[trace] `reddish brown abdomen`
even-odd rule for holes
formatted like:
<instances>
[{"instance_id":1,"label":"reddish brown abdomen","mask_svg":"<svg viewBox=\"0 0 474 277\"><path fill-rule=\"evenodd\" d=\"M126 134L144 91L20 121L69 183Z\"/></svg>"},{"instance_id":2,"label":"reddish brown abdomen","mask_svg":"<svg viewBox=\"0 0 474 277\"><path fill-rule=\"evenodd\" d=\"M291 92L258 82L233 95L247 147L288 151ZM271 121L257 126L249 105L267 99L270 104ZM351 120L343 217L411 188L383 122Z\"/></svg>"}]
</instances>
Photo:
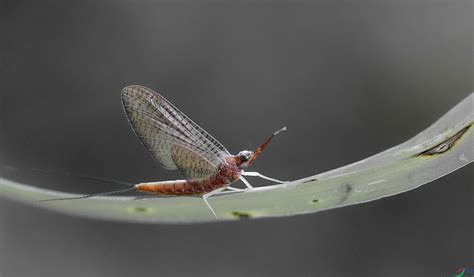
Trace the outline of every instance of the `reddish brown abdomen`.
<instances>
[{"instance_id":1,"label":"reddish brown abdomen","mask_svg":"<svg viewBox=\"0 0 474 277\"><path fill-rule=\"evenodd\" d=\"M193 181L179 180L148 183L141 183L135 186L139 192L162 195L173 195L177 196L192 195L201 195L210 192L214 190L228 185L229 184L218 179L207 179L209 180Z\"/></svg>"}]
</instances>

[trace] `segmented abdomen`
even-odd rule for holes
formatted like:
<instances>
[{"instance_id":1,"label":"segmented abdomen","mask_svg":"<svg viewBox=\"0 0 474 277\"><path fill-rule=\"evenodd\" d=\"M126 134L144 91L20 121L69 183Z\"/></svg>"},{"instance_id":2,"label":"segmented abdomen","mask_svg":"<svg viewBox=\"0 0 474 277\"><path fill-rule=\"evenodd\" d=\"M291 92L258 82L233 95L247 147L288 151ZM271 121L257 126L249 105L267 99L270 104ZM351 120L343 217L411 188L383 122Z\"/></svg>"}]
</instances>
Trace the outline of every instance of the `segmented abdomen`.
<instances>
[{"instance_id":1,"label":"segmented abdomen","mask_svg":"<svg viewBox=\"0 0 474 277\"><path fill-rule=\"evenodd\" d=\"M165 195L174 195L178 196L189 195L201 195L210 192L214 190L228 185L229 183L222 180L216 179L207 179L209 180L191 181L181 180L169 181L146 183L141 183L135 186L138 191L152 194Z\"/></svg>"}]
</instances>

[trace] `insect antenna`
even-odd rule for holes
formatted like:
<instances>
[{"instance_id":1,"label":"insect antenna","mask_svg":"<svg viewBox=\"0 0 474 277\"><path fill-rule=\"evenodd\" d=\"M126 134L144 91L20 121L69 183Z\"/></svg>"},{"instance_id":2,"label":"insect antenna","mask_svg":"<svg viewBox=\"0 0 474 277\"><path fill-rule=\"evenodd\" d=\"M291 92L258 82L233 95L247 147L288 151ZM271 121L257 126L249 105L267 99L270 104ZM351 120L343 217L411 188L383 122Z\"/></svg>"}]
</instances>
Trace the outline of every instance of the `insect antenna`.
<instances>
[{"instance_id":1,"label":"insect antenna","mask_svg":"<svg viewBox=\"0 0 474 277\"><path fill-rule=\"evenodd\" d=\"M114 194L126 192L135 191L137 190L137 187L134 185L133 187L125 189L107 192L98 193L85 195L81 196L74 197L58 198L48 199L38 200L38 202L46 202L64 200L71 200L88 198L96 196L100 196Z\"/></svg>"},{"instance_id":2,"label":"insect antenna","mask_svg":"<svg viewBox=\"0 0 474 277\"><path fill-rule=\"evenodd\" d=\"M255 160L261 153L269 144L273 138L274 137L280 133L287 130L286 126L275 132L259 147L258 147L253 156L248 163L249 165L252 164Z\"/></svg>"}]
</instances>

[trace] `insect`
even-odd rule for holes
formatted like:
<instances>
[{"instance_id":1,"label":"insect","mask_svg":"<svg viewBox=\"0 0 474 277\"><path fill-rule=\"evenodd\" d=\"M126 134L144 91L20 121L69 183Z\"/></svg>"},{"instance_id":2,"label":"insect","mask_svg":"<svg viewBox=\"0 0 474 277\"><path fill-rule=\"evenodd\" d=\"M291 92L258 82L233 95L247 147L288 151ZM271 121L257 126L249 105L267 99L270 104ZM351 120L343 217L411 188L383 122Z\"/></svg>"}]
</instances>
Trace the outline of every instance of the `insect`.
<instances>
[{"instance_id":1,"label":"insect","mask_svg":"<svg viewBox=\"0 0 474 277\"><path fill-rule=\"evenodd\" d=\"M273 134L259 147L255 151L245 150L233 155L218 141L157 92L145 87L137 85L126 86L122 91L122 103L129 122L136 135L149 152L165 169L172 170L178 169L185 179L181 180L150 182L136 184L130 189L83 196L75 198L84 198L92 196L115 193L134 190L140 192L158 195L187 196L200 196L215 217L217 216L207 199L213 195L235 192L240 192L253 189L252 185L243 176L254 176L280 183L284 182L265 176L257 172L247 172L243 170L250 166L268 145L274 136L287 129L284 127ZM240 180L246 185L247 189L240 189L229 186Z\"/></svg>"}]
</instances>

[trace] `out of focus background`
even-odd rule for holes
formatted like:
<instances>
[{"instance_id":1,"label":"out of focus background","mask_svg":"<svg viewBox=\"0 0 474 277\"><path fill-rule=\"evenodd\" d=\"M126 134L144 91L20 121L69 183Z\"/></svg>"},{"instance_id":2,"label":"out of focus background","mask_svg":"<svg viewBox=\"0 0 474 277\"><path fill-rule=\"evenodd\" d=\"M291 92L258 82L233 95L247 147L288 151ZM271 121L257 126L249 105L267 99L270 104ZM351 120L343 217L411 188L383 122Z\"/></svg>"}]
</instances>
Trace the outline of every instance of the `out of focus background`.
<instances>
[{"instance_id":1,"label":"out of focus background","mask_svg":"<svg viewBox=\"0 0 474 277\"><path fill-rule=\"evenodd\" d=\"M405 141L428 126L473 91L473 1L167 1L1 1L0 7L0 163L25 169L1 174L33 185L71 192L90 193L117 189L116 185L36 172L26 168L33 168L112 178L133 182L180 179L179 172L162 170L150 157L132 132L121 107L120 92L125 85L140 84L157 90L218 139L233 153L259 144L272 132L286 124L288 131L277 138L252 168L277 179L291 180L316 174L359 160ZM302 216L210 224L184 225L148 225L117 223L66 216L0 199L0 276L422 276L453 276L457 266L474 267L473 238L473 169L469 166L411 192L365 204ZM252 179L253 185L269 185L264 180Z\"/></svg>"}]
</instances>

